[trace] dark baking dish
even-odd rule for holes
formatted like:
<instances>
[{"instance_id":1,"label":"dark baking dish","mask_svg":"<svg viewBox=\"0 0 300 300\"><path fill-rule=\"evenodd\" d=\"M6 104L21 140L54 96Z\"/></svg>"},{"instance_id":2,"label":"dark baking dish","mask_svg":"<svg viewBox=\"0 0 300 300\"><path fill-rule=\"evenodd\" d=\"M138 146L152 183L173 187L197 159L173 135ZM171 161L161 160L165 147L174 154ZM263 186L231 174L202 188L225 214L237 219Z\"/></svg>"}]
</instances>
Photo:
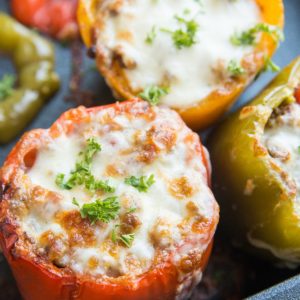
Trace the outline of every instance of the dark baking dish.
<instances>
[{"instance_id":1,"label":"dark baking dish","mask_svg":"<svg viewBox=\"0 0 300 300\"><path fill-rule=\"evenodd\" d=\"M300 299L300 281L299 270L287 270L277 269L265 263L250 257L228 246L222 234L218 232L215 247L206 273L202 282L196 289L191 299L214 299L238 299L247 297L252 300L269 299ZM71 107L76 106L75 102L66 101L66 97L69 93L69 80L74 77L73 71L77 69L71 66L79 46L65 46L56 42L55 46L56 54L56 69L62 79L62 86L58 94L43 107L40 113L26 129L37 128L46 128L64 111ZM296 0L285 0L286 17L285 34L286 38L274 58L275 62L282 67L295 57L300 54L300 38L299 31L300 21L298 15L300 11L300 2ZM84 89L94 91L93 99L107 99L113 103L113 98L100 75L93 69L94 62L85 58L80 71L85 73L82 84ZM0 253L0 300L16 300L20 299L13 279L8 267ZM275 74L267 73L260 76L242 96L233 109L239 107L259 92ZM13 67L7 60L1 59L0 53L0 78L7 72L13 72ZM0 147L0 163L1 165L15 142ZM1 1L0 10L8 12L8 1ZM85 57L85 51L79 47L79 51ZM93 105L104 104L94 100ZM71 53L71 47L73 51L73 57ZM205 133L200 134L205 137Z\"/></svg>"}]
</instances>

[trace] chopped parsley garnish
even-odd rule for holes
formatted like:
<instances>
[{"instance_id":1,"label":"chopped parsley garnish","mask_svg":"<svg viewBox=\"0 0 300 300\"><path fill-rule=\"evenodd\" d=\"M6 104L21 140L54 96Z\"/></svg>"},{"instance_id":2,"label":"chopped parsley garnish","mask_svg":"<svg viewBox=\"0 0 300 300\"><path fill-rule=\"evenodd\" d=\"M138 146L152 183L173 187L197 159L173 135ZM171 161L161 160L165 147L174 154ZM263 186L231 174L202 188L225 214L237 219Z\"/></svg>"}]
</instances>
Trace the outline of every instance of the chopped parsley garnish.
<instances>
[{"instance_id":1,"label":"chopped parsley garnish","mask_svg":"<svg viewBox=\"0 0 300 300\"><path fill-rule=\"evenodd\" d=\"M126 234L120 235L119 240L123 242L128 248L131 247L132 244L134 240L135 235L133 234L135 233L130 233L132 234Z\"/></svg>"},{"instance_id":2,"label":"chopped parsley garnish","mask_svg":"<svg viewBox=\"0 0 300 300\"><path fill-rule=\"evenodd\" d=\"M152 86L148 86L150 87L145 88L145 90L138 95L144 100L147 101L152 105L157 105L159 102L161 97L166 95L169 93L169 89L164 87Z\"/></svg>"},{"instance_id":3,"label":"chopped parsley garnish","mask_svg":"<svg viewBox=\"0 0 300 300\"><path fill-rule=\"evenodd\" d=\"M300 155L300 144L298 147L298 152Z\"/></svg>"},{"instance_id":4,"label":"chopped parsley garnish","mask_svg":"<svg viewBox=\"0 0 300 300\"><path fill-rule=\"evenodd\" d=\"M73 197L72 202L73 204L79 207L80 207L79 203L75 197Z\"/></svg>"},{"instance_id":5,"label":"chopped parsley garnish","mask_svg":"<svg viewBox=\"0 0 300 300\"><path fill-rule=\"evenodd\" d=\"M146 38L145 41L148 44L152 44L154 40L155 39L157 34L157 30L155 26L154 25L149 33L148 33Z\"/></svg>"},{"instance_id":6,"label":"chopped parsley garnish","mask_svg":"<svg viewBox=\"0 0 300 300\"><path fill-rule=\"evenodd\" d=\"M125 212L129 214L134 212L138 209L136 207L133 207L127 210L129 211Z\"/></svg>"},{"instance_id":7,"label":"chopped parsley garnish","mask_svg":"<svg viewBox=\"0 0 300 300\"><path fill-rule=\"evenodd\" d=\"M121 241L124 245L128 247L128 248L131 247L135 237L134 233L126 234L121 234L117 233L117 228L121 227L119 226L121 225L115 225L114 229L112 231L111 238L114 243L118 243L116 242Z\"/></svg>"},{"instance_id":8,"label":"chopped parsley garnish","mask_svg":"<svg viewBox=\"0 0 300 300\"><path fill-rule=\"evenodd\" d=\"M88 175L85 181L85 188L90 191L93 192L98 191L96 190L101 190L108 193L113 193L115 190L115 188L109 185L109 184L108 180L102 181L104 180L96 180L94 176L92 175Z\"/></svg>"},{"instance_id":9,"label":"chopped parsley garnish","mask_svg":"<svg viewBox=\"0 0 300 300\"><path fill-rule=\"evenodd\" d=\"M110 193L114 192L115 188L111 187L108 183L108 181L96 180L94 176L91 173L92 162L93 158L97 152L101 151L101 145L93 138L89 138L87 141L87 145L83 152L79 153L80 160L76 162L75 170L71 171L69 178L65 179L66 175L61 173L56 176L55 182L59 187L63 189L70 190L76 186L84 185L87 190L93 192L100 190Z\"/></svg>"},{"instance_id":10,"label":"chopped parsley garnish","mask_svg":"<svg viewBox=\"0 0 300 300\"><path fill-rule=\"evenodd\" d=\"M191 12L191 10L186 8L185 10L184 8L183 14L186 15L190 14Z\"/></svg>"},{"instance_id":11,"label":"chopped parsley garnish","mask_svg":"<svg viewBox=\"0 0 300 300\"><path fill-rule=\"evenodd\" d=\"M82 218L88 218L91 222L93 224L97 221L101 221L107 223L112 220L116 219L118 215L120 209L120 205L118 199L117 201L117 197L108 197L107 199L101 200L97 199L95 202L89 203L84 204L80 209L80 213ZM80 207L80 206L76 198L73 198L72 203L77 206Z\"/></svg>"},{"instance_id":12,"label":"chopped parsley garnish","mask_svg":"<svg viewBox=\"0 0 300 300\"><path fill-rule=\"evenodd\" d=\"M101 151L101 146L100 144L96 142L95 138L92 137L87 140L87 146L85 150L79 153L79 157L80 156L83 158L79 163L75 164L79 166L77 167L80 168L87 170L90 170L91 166L92 160L94 156L97 152Z\"/></svg>"},{"instance_id":13,"label":"chopped parsley garnish","mask_svg":"<svg viewBox=\"0 0 300 300\"><path fill-rule=\"evenodd\" d=\"M152 173L147 179L146 176L137 177L133 176L130 177L125 179L125 183L132 186L138 190L140 192L147 192L150 186L152 186L155 182L154 176Z\"/></svg>"},{"instance_id":14,"label":"chopped parsley garnish","mask_svg":"<svg viewBox=\"0 0 300 300\"><path fill-rule=\"evenodd\" d=\"M56 185L60 187L61 189L65 189L69 190L72 189L73 185L74 184L70 184L70 182L64 182L65 174L61 173L57 174L55 181ZM70 181L69 179L68 181Z\"/></svg>"},{"instance_id":15,"label":"chopped parsley garnish","mask_svg":"<svg viewBox=\"0 0 300 300\"><path fill-rule=\"evenodd\" d=\"M250 46L255 44L256 38L258 33L262 32L270 34L276 43L277 42L282 41L284 38L283 32L280 28L268 25L264 23L260 23L247 30L240 33L236 33L232 36L230 40L233 45L240 46Z\"/></svg>"},{"instance_id":16,"label":"chopped parsley garnish","mask_svg":"<svg viewBox=\"0 0 300 300\"><path fill-rule=\"evenodd\" d=\"M118 227L120 227L120 225L115 225L113 229L111 234L111 238L114 243L116 243L118 239L117 232L116 232Z\"/></svg>"},{"instance_id":17,"label":"chopped parsley garnish","mask_svg":"<svg viewBox=\"0 0 300 300\"><path fill-rule=\"evenodd\" d=\"M280 71L280 67L273 62L270 57L266 57L265 62L265 64L263 70L262 70L263 72L267 71L276 72Z\"/></svg>"},{"instance_id":18,"label":"chopped parsley garnish","mask_svg":"<svg viewBox=\"0 0 300 300\"><path fill-rule=\"evenodd\" d=\"M4 99L12 94L14 84L15 84L16 79L14 75L4 75L1 80L0 83L0 101L4 100Z\"/></svg>"},{"instance_id":19,"label":"chopped parsley garnish","mask_svg":"<svg viewBox=\"0 0 300 300\"><path fill-rule=\"evenodd\" d=\"M245 73L245 71L243 67L235 60L231 60L228 65L227 69L230 74L230 76L235 77L237 77Z\"/></svg>"},{"instance_id":20,"label":"chopped parsley garnish","mask_svg":"<svg viewBox=\"0 0 300 300\"><path fill-rule=\"evenodd\" d=\"M168 29L161 29L161 31L166 32L171 34L174 44L175 45L177 49L181 49L185 47L190 47L196 43L196 34L199 28L199 26L196 22L195 20L185 20L184 18L177 16L175 16L176 20L178 21L180 25L183 25L178 29L173 31Z\"/></svg>"}]
</instances>

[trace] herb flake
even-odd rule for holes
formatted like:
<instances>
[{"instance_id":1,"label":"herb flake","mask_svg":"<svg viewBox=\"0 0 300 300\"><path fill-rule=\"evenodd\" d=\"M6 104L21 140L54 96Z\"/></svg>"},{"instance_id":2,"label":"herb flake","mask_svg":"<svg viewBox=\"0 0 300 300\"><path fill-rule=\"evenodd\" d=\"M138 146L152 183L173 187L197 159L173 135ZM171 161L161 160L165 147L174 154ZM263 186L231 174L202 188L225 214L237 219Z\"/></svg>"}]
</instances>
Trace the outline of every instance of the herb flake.
<instances>
[{"instance_id":1,"label":"herb flake","mask_svg":"<svg viewBox=\"0 0 300 300\"><path fill-rule=\"evenodd\" d=\"M148 33L146 38L145 41L148 44L153 44L154 39L156 38L157 32L156 26L154 26L150 29L152 30Z\"/></svg>"},{"instance_id":2,"label":"herb flake","mask_svg":"<svg viewBox=\"0 0 300 300\"><path fill-rule=\"evenodd\" d=\"M227 69L230 74L230 76L234 77L238 77L244 74L245 73L245 69L235 60L231 60L228 65Z\"/></svg>"},{"instance_id":3,"label":"herb flake","mask_svg":"<svg viewBox=\"0 0 300 300\"><path fill-rule=\"evenodd\" d=\"M270 57L266 57L265 62L265 63L264 67L262 71L265 72L269 71L272 72L278 72L280 71L280 67L273 62Z\"/></svg>"},{"instance_id":4,"label":"herb flake","mask_svg":"<svg viewBox=\"0 0 300 300\"><path fill-rule=\"evenodd\" d=\"M127 210L129 211L125 212L129 214L135 212L136 212L137 208L135 207L133 207Z\"/></svg>"},{"instance_id":5,"label":"herb flake","mask_svg":"<svg viewBox=\"0 0 300 300\"><path fill-rule=\"evenodd\" d=\"M131 247L134 240L135 235L133 234L135 233L129 233L131 234L126 234L120 235L119 240L125 244L128 248Z\"/></svg>"},{"instance_id":6,"label":"herb flake","mask_svg":"<svg viewBox=\"0 0 300 300\"><path fill-rule=\"evenodd\" d=\"M230 40L233 45L240 46L250 46L255 44L257 35L258 33L262 32L270 34L273 39L277 43L284 40L284 36L282 31L280 28L268 25L264 23L260 23L247 30L240 33L235 33L230 39Z\"/></svg>"},{"instance_id":7,"label":"herb flake","mask_svg":"<svg viewBox=\"0 0 300 300\"><path fill-rule=\"evenodd\" d=\"M0 83L0 101L4 100L6 98L11 95L13 91L13 87L15 83L16 79L17 78L13 75L4 75L1 80Z\"/></svg>"},{"instance_id":8,"label":"herb flake","mask_svg":"<svg viewBox=\"0 0 300 300\"><path fill-rule=\"evenodd\" d=\"M87 190L91 192L94 192L98 190L101 190L108 193L111 193L115 191L115 188L109 185L108 181L98 180L91 174L92 161L95 154L101 151L101 145L96 142L95 138L89 138L87 141L87 145L84 151L80 152L78 157L82 158L76 162L75 170L71 171L69 178L65 179L66 175L61 173L57 174L55 181L56 185L63 189L70 190L76 186L84 185Z\"/></svg>"},{"instance_id":9,"label":"herb flake","mask_svg":"<svg viewBox=\"0 0 300 300\"><path fill-rule=\"evenodd\" d=\"M144 91L139 94L140 97L144 100L148 102L153 106L159 104L161 97L166 95L169 93L169 89L164 87L152 86L148 86L150 87L146 87Z\"/></svg>"},{"instance_id":10,"label":"herb flake","mask_svg":"<svg viewBox=\"0 0 300 300\"><path fill-rule=\"evenodd\" d=\"M133 176L132 176L125 179L125 183L132 186L138 190L140 192L147 192L150 187L155 183L154 175L152 173L147 179L146 176L137 177Z\"/></svg>"},{"instance_id":11,"label":"herb flake","mask_svg":"<svg viewBox=\"0 0 300 300\"><path fill-rule=\"evenodd\" d=\"M88 218L91 222L93 224L97 221L101 221L107 223L112 220L116 219L120 209L120 205L118 199L117 201L117 197L113 196L115 197L109 197L101 201L101 200L97 199L95 202L89 203L84 204L80 209L80 213L82 218ZM73 204L77 205L78 203L74 202L74 198L73 200Z\"/></svg>"},{"instance_id":12,"label":"herb flake","mask_svg":"<svg viewBox=\"0 0 300 300\"><path fill-rule=\"evenodd\" d=\"M79 207L80 207L79 203L75 197L73 197L72 202L73 204Z\"/></svg>"},{"instance_id":13,"label":"herb flake","mask_svg":"<svg viewBox=\"0 0 300 300\"><path fill-rule=\"evenodd\" d=\"M172 38L174 44L177 49L181 49L185 47L190 47L196 43L196 35L199 28L199 27L198 23L194 20L185 20L184 18L177 16L175 16L175 18L181 26L182 27L178 29L173 31L171 30L162 28L161 31L171 34Z\"/></svg>"},{"instance_id":14,"label":"herb flake","mask_svg":"<svg viewBox=\"0 0 300 300\"><path fill-rule=\"evenodd\" d=\"M120 225L118 224L116 225L115 225L112 231L111 236L111 241L112 239L113 243L117 243L118 241L122 242L125 246L129 248L131 247L135 237L134 233L126 234L121 234L121 235L117 232Z\"/></svg>"}]
</instances>

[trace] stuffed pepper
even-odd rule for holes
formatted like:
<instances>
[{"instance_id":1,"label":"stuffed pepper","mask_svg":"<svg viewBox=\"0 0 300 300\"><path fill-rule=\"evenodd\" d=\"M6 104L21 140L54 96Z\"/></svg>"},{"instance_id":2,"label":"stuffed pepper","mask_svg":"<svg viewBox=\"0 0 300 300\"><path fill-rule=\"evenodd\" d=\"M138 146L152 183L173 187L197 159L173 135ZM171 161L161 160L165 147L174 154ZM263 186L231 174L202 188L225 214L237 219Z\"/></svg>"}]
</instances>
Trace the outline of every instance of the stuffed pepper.
<instances>
[{"instance_id":1,"label":"stuffed pepper","mask_svg":"<svg viewBox=\"0 0 300 300\"><path fill-rule=\"evenodd\" d=\"M14 76L6 74L0 83L0 143L6 143L15 137L28 124L41 108L44 103L59 89L59 79L54 69L54 51L52 45L46 40L30 30L26 28L6 14L0 13L0 52L10 56L18 74L17 83Z\"/></svg>"},{"instance_id":2,"label":"stuffed pepper","mask_svg":"<svg viewBox=\"0 0 300 300\"><path fill-rule=\"evenodd\" d=\"M161 103L178 111L189 126L194 129L200 129L211 124L229 108L246 86L269 61L281 38L281 28L283 24L283 5L281 0L264 1L266 0L220 1L211 0L197 1L192 0L182 1L157 1L79 0L78 18L82 35L91 55L95 55L98 67L117 97L126 98L138 96L152 103Z\"/></svg>"},{"instance_id":3,"label":"stuffed pepper","mask_svg":"<svg viewBox=\"0 0 300 300\"><path fill-rule=\"evenodd\" d=\"M21 22L25 25L35 28L60 40L64 41L78 38L79 32L76 18L77 0L59 0L61 1L53 0L11 0L11 7L13 15Z\"/></svg>"},{"instance_id":4,"label":"stuffed pepper","mask_svg":"<svg viewBox=\"0 0 300 300\"><path fill-rule=\"evenodd\" d=\"M189 129L175 112L165 108L152 107L147 102L133 100L107 106L88 109L81 107L66 112L47 130L34 130L25 134L9 155L1 170L0 241L4 254L10 265L24 299L36 300L69 299L182 299L188 297L193 287L199 282L210 253L214 234L218 220L218 206L209 187L210 168L207 150L200 144L198 136Z\"/></svg>"},{"instance_id":5,"label":"stuffed pepper","mask_svg":"<svg viewBox=\"0 0 300 300\"><path fill-rule=\"evenodd\" d=\"M220 198L223 214L224 228L227 228L236 243L261 256L286 265L300 264L300 212L299 208L300 192L300 58L297 58L277 76L273 82L258 97L232 116L213 133L210 144L214 174L214 185L217 194Z\"/></svg>"}]
</instances>

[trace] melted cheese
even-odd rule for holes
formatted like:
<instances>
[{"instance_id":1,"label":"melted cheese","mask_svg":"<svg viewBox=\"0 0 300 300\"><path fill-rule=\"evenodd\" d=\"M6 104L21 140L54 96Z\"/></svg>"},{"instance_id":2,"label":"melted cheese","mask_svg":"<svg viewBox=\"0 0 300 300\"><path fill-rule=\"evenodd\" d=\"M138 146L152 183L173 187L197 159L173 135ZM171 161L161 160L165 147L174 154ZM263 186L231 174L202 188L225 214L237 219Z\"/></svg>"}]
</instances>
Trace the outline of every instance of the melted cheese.
<instances>
[{"instance_id":1,"label":"melted cheese","mask_svg":"<svg viewBox=\"0 0 300 300\"><path fill-rule=\"evenodd\" d=\"M300 144L300 105L293 103L277 118L277 122L272 127L265 130L264 138L264 142L266 146L271 154L273 153L274 158L276 161L295 183L297 191L297 198L300 202L300 154L299 150Z\"/></svg>"},{"instance_id":2,"label":"melted cheese","mask_svg":"<svg viewBox=\"0 0 300 300\"><path fill-rule=\"evenodd\" d=\"M296 196L294 200L294 208L298 216L300 215L300 151L299 153L300 145L300 105L293 103L279 111L279 115L273 118L269 122L270 126L266 127L263 138L263 142L277 165L286 173L287 177L292 182L296 189ZM277 248L263 241L254 238L251 234L248 234L248 239L251 244L256 247L268 250L275 256L282 260L282 264L286 267L295 267L300 263L299 249L283 249Z\"/></svg>"},{"instance_id":3,"label":"melted cheese","mask_svg":"<svg viewBox=\"0 0 300 300\"><path fill-rule=\"evenodd\" d=\"M279 249L270 245L267 243L261 240L255 238L250 234L248 234L247 238L252 245L258 248L260 248L265 249L269 251L276 257L281 258L279 259L283 260L277 263L278 267L290 268L292 269L296 268L299 264L300 260L300 256L299 255L300 250L299 248L295 249Z\"/></svg>"},{"instance_id":4,"label":"melted cheese","mask_svg":"<svg viewBox=\"0 0 300 300\"><path fill-rule=\"evenodd\" d=\"M27 174L33 187L40 187L52 196L32 198L28 213L23 216L20 224L29 237L36 241L38 248L57 264L69 267L80 274L86 273L96 275L118 276L125 274L138 274L148 270L159 250L168 253L184 243L185 238L198 239L202 234L191 229L195 222L211 220L214 212L214 199L207 185L205 176L206 170L202 163L198 145L198 137L185 126L176 113L165 108L152 107L146 115L137 115L133 117L124 113L116 113L111 107L93 115L89 123L80 125L71 135L63 134L55 139L51 139L39 150L35 163ZM97 179L108 180L116 189L113 194L92 194L83 187L78 186L70 190L63 190L54 183L57 173L69 174L74 168L79 152L83 150L88 137L95 137L103 149L94 156L92 166L92 173ZM99 221L93 225L85 219L85 222L81 223L77 207L71 202L75 196L80 205L93 202L98 198L102 199L113 195L117 196L121 206L119 218L106 224ZM135 217L140 221L140 225L134 230L135 238L131 247L112 243L111 236L114 225L122 223L121 216L132 207L136 207ZM132 176L148 176L153 173L156 181L145 194L124 183L124 178ZM149 145L157 147L155 157L147 161L139 159L146 153ZM184 182L176 188L186 197L178 197L170 187L175 182ZM191 251L190 247L177 254L176 261ZM137 111L146 104L135 103L133 110ZM196 246L198 250L205 250L206 244Z\"/></svg>"},{"instance_id":5,"label":"melted cheese","mask_svg":"<svg viewBox=\"0 0 300 300\"><path fill-rule=\"evenodd\" d=\"M179 1L170 0L158 1L149 0L141 1L113 1L104 1L100 8L99 21L103 26L99 29L97 43L109 66L111 57L122 57L123 63L128 66L124 71L133 90L138 92L151 85L164 86L170 86L170 93L163 97L161 102L171 107L182 108L195 105L213 91L223 86L218 74L225 72L228 65L231 60L241 61L246 54L252 51L252 47L235 46L229 41L232 35L248 29L261 22L259 9L253 0L230 1L226 0L205 0L197 1L193 0ZM194 19L199 26L196 36L196 43L190 47L185 47L177 50L173 42L171 34L162 31L161 29L176 30L180 27L174 16L180 16L187 20ZM154 25L156 29L156 35L151 45L145 42L146 37L151 31ZM116 13L103 13L108 7L117 6Z\"/></svg>"}]
</instances>

